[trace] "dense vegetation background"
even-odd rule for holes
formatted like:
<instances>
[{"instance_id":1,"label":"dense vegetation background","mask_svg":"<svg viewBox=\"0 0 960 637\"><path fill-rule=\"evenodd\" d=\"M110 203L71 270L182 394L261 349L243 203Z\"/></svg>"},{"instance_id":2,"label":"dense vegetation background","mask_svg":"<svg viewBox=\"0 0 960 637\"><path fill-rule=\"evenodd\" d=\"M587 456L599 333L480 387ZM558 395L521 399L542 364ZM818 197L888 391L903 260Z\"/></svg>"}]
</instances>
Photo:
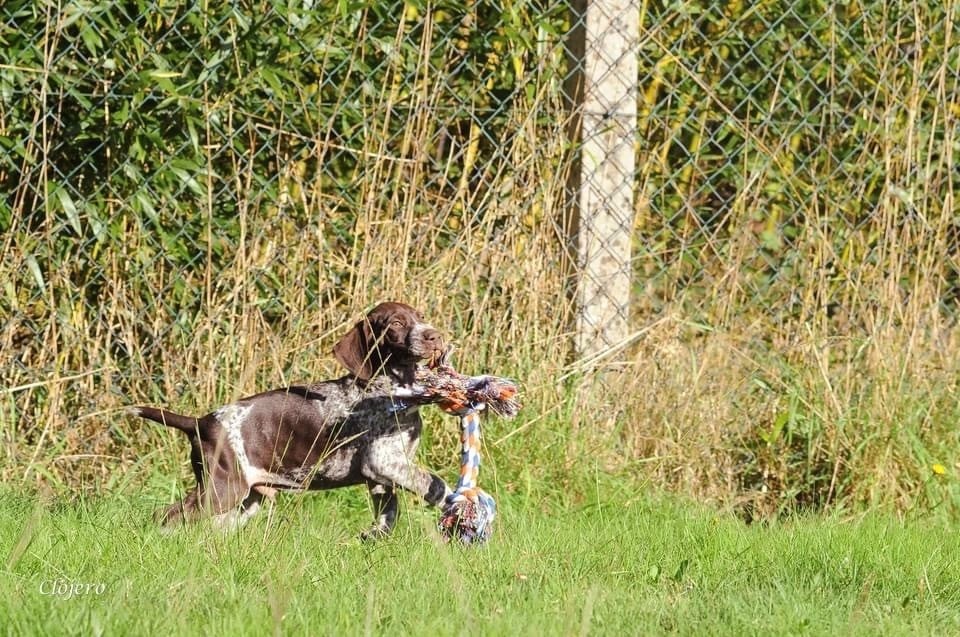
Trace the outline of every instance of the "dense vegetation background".
<instances>
[{"instance_id":1,"label":"dense vegetation background","mask_svg":"<svg viewBox=\"0 0 960 637\"><path fill-rule=\"evenodd\" d=\"M557 488L574 496L585 487L577 472L599 470L705 498L749 516L840 505L957 512L960 501L957 310L960 227L957 206L960 99L956 4L935 2L837 4L807 0L760 3L642 3L634 238L636 339L607 360L577 361L569 347L564 190L568 162L566 81L578 62L568 56L565 37L578 17L564 3L503 0L496 3L360 1L203 2L6 0L0 14L0 478L63 490L125 489L158 475L184 475L182 440L123 416L123 405L154 401L191 414L266 387L338 374L329 352L335 338L375 301L402 297L419 306L461 344L460 367L512 375L524 381L526 411L516 423L490 422L487 446L502 489ZM450 466L456 431L434 415L426 462Z\"/></svg>"}]
</instances>

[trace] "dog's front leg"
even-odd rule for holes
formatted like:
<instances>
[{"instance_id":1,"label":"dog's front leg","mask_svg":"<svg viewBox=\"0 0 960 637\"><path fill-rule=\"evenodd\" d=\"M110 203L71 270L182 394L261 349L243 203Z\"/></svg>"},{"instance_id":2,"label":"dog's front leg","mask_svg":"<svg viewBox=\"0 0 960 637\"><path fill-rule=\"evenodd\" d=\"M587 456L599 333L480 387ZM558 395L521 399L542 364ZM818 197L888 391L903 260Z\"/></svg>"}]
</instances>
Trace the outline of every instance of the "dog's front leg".
<instances>
[{"instance_id":1,"label":"dog's front leg","mask_svg":"<svg viewBox=\"0 0 960 637\"><path fill-rule=\"evenodd\" d=\"M418 495L431 505L440 506L453 491L442 478L415 465L403 463L392 463L385 466L378 467L375 474L375 481L382 484L387 483L395 485Z\"/></svg>"},{"instance_id":2,"label":"dog's front leg","mask_svg":"<svg viewBox=\"0 0 960 637\"><path fill-rule=\"evenodd\" d=\"M388 535L394 528L398 514L398 497L393 487L373 482L367 482L368 487L374 511L375 521L372 527L359 536L364 541L377 539Z\"/></svg>"},{"instance_id":3,"label":"dog's front leg","mask_svg":"<svg viewBox=\"0 0 960 637\"><path fill-rule=\"evenodd\" d=\"M368 480L376 483L394 485L416 494L432 505L437 506L441 505L452 491L442 478L414 464L412 457L416 449L404 432L393 436L383 438L371 443L362 469Z\"/></svg>"},{"instance_id":4,"label":"dog's front leg","mask_svg":"<svg viewBox=\"0 0 960 637\"><path fill-rule=\"evenodd\" d=\"M428 503L434 506L441 506L448 496L452 494L452 490L442 478L417 466L413 465L402 468L394 478L394 482L403 488L417 494Z\"/></svg>"}]
</instances>

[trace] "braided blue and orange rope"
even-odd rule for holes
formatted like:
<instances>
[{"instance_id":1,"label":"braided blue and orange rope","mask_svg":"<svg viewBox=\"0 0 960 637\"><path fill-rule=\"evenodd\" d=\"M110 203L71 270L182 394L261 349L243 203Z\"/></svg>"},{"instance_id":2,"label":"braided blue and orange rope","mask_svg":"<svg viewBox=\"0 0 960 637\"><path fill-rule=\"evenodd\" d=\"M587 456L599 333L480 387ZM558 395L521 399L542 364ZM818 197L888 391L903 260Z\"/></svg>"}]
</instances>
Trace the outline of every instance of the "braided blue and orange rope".
<instances>
[{"instance_id":1,"label":"braided blue and orange rope","mask_svg":"<svg viewBox=\"0 0 960 637\"><path fill-rule=\"evenodd\" d=\"M441 534L448 540L456 539L465 544L478 544L486 541L492 533L496 510L495 499L477 486L480 464L481 421L480 412L486 410L502 417L513 418L522 406L517 399L518 387L512 380L489 375L471 376L462 375L446 362L452 350L448 350L443 359L432 366L422 366L417 369L415 381L411 386L394 388L392 411L401 411L415 405L435 404L445 412L459 417L461 426L461 469L456 489L445 499L438 524Z\"/></svg>"},{"instance_id":2,"label":"braided blue and orange rope","mask_svg":"<svg viewBox=\"0 0 960 637\"><path fill-rule=\"evenodd\" d=\"M457 539L466 544L482 543L489 539L493 529L493 522L496 516L496 506L494 498L478 487L479 468L481 463L480 450L481 434L479 410L471 408L459 414L461 426L461 469L456 489L446 499L438 524L439 531L446 539Z\"/></svg>"}]
</instances>

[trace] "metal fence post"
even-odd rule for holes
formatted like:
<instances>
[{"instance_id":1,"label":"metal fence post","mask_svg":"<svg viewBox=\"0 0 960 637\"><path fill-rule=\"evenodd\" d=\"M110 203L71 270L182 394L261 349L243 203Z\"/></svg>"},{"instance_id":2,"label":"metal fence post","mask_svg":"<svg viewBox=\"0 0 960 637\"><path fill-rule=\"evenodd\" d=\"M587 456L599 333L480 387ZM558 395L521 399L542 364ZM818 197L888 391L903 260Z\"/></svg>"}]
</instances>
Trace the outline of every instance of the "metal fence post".
<instances>
[{"instance_id":1,"label":"metal fence post","mask_svg":"<svg viewBox=\"0 0 960 637\"><path fill-rule=\"evenodd\" d=\"M578 0L572 4L572 28L568 44L572 65L565 92L573 107L571 138L578 151L571 169L571 188L572 206L569 242L575 252L575 348L578 356L590 356L626 339L629 327L629 302L631 286L631 237L634 209L639 33L639 0Z\"/></svg>"}]
</instances>

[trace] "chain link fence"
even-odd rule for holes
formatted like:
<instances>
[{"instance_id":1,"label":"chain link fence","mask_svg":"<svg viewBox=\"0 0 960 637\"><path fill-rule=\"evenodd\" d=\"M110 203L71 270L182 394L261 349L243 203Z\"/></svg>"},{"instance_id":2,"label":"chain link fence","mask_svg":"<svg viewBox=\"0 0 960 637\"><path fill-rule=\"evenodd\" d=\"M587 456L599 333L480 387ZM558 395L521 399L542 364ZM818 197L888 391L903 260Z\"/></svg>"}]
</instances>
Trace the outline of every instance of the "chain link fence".
<instances>
[{"instance_id":1,"label":"chain link fence","mask_svg":"<svg viewBox=\"0 0 960 637\"><path fill-rule=\"evenodd\" d=\"M593 348L614 347L634 329L671 310L711 326L825 324L828 330L867 330L879 323L917 319L952 325L960 289L960 218L956 213L960 55L953 2L857 3L847 6L809 0L758 3L500 1L496 2L338 1L223 2L7 0L0 9L0 414L3 436L34 450L48 443L89 455L111 448L104 410L136 400L162 400L194 390L206 404L243 389L298 373L315 373L336 331L376 300L395 294L429 306L464 333L483 334L487 315L509 316L504 338L535 357L570 338L578 310L604 301L614 308L578 328L600 330L613 320L625 326ZM585 108L584 84L626 68L631 76L615 78L631 100ZM620 148L613 170L584 185L583 166L605 147ZM600 46L614 36L589 31L592 19L617 30L618 55ZM606 221L584 213L584 187ZM583 260L590 249L600 255L598 270ZM197 381L196 369L216 370Z\"/></svg>"},{"instance_id":2,"label":"chain link fence","mask_svg":"<svg viewBox=\"0 0 960 637\"><path fill-rule=\"evenodd\" d=\"M897 313L910 302L955 316L958 266L956 175L960 48L956 44L956 6L952 3L911 3L894 9L882 3L859 3L845 8L832 3L789 2L750 6L732 3L724 7L675 5L659 16L647 16L641 54L640 172L638 179L638 268L646 289L638 303L655 311L665 301L698 287L704 297L728 296L717 310L724 316L758 304L781 321L809 320L822 313L860 324L883 310Z\"/></svg>"}]
</instances>

